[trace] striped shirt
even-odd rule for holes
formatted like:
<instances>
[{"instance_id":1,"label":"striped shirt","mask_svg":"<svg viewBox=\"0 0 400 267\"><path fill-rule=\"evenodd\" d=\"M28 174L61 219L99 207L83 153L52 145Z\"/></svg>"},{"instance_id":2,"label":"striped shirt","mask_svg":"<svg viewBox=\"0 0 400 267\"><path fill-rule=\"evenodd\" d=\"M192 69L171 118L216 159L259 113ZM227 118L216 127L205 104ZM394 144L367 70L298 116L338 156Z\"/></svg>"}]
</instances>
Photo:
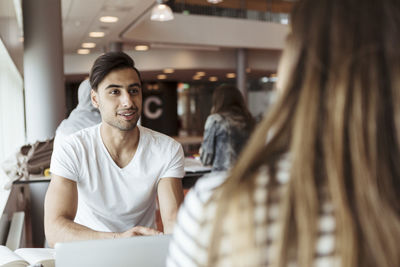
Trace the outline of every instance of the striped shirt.
<instances>
[{"instance_id":1,"label":"striped shirt","mask_svg":"<svg viewBox=\"0 0 400 267\"><path fill-rule=\"evenodd\" d=\"M215 215L216 205L212 202L205 209L205 205L212 195L214 190L223 183L226 177L225 173L221 172L219 173L213 173L207 177L201 178L187 195L183 204L178 214L177 221L169 249L167 260L167 267L181 267L204 266L207 264L207 256L208 248L211 238L211 223L202 224L202 222L211 220ZM279 233L279 228L278 221L280 200L279 196L269 196L271 200L267 210L265 203L268 195L267 188L269 180L269 175L266 169L259 173L256 179L256 189L253 196L255 205L254 211L255 239L257 247L261 247L262 252L261 266L270 266L273 259L274 251ZM336 226L332 205L325 203L321 208L315 258L314 267L325 267L340 266L338 260L334 257L335 243L334 234ZM233 266L230 252L232 247L229 239L226 235L222 235L221 244L218 253L218 262L217 266ZM289 179L289 169L290 165L287 160L282 160L278 165L277 179L279 183L277 193L281 194L285 184ZM236 266L249 266L245 263L238 263L235 258ZM225 221L223 227L229 227L229 223ZM288 266L297 266L293 263Z\"/></svg>"}]
</instances>

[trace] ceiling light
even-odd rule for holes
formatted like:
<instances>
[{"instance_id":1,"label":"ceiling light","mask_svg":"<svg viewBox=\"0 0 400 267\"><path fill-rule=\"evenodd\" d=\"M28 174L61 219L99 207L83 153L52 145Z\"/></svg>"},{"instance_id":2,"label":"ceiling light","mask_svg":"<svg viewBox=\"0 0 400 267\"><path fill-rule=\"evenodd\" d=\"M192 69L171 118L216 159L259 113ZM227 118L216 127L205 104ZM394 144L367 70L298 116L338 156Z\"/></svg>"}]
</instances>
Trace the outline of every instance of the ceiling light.
<instances>
[{"instance_id":1,"label":"ceiling light","mask_svg":"<svg viewBox=\"0 0 400 267\"><path fill-rule=\"evenodd\" d=\"M218 81L218 78L215 76L211 76L210 78L209 76L209 81L213 82Z\"/></svg>"},{"instance_id":2,"label":"ceiling light","mask_svg":"<svg viewBox=\"0 0 400 267\"><path fill-rule=\"evenodd\" d=\"M135 48L136 51L147 51L149 48L149 46L145 45L136 45Z\"/></svg>"},{"instance_id":3,"label":"ceiling light","mask_svg":"<svg viewBox=\"0 0 400 267\"><path fill-rule=\"evenodd\" d=\"M92 48L96 47L96 44L92 42L88 42L86 43L82 43L82 47L85 48Z\"/></svg>"},{"instance_id":4,"label":"ceiling light","mask_svg":"<svg viewBox=\"0 0 400 267\"><path fill-rule=\"evenodd\" d=\"M163 74L159 74L158 76L157 74L157 79L161 79L160 80L168 78L167 77L167 75Z\"/></svg>"},{"instance_id":5,"label":"ceiling light","mask_svg":"<svg viewBox=\"0 0 400 267\"><path fill-rule=\"evenodd\" d=\"M89 35L91 37L97 38L104 37L105 35L105 33L103 32L90 32Z\"/></svg>"},{"instance_id":6,"label":"ceiling light","mask_svg":"<svg viewBox=\"0 0 400 267\"><path fill-rule=\"evenodd\" d=\"M194 77L193 75L193 80L199 80L203 78L200 76L195 75Z\"/></svg>"},{"instance_id":7,"label":"ceiling light","mask_svg":"<svg viewBox=\"0 0 400 267\"><path fill-rule=\"evenodd\" d=\"M165 73L169 73L167 74L174 73L174 69L172 68L167 68L162 71Z\"/></svg>"},{"instance_id":8,"label":"ceiling light","mask_svg":"<svg viewBox=\"0 0 400 267\"><path fill-rule=\"evenodd\" d=\"M118 17L112 16L103 16L98 19L102 22L109 23L114 23L118 21L119 19Z\"/></svg>"},{"instance_id":9,"label":"ceiling light","mask_svg":"<svg viewBox=\"0 0 400 267\"><path fill-rule=\"evenodd\" d=\"M173 13L170 7L164 4L162 0L157 0L158 4L152 9L151 16L151 20L156 21L166 21L173 20L174 18Z\"/></svg>"},{"instance_id":10,"label":"ceiling light","mask_svg":"<svg viewBox=\"0 0 400 267\"><path fill-rule=\"evenodd\" d=\"M206 1L213 4L217 4L223 1L221 0L208 0Z\"/></svg>"},{"instance_id":11,"label":"ceiling light","mask_svg":"<svg viewBox=\"0 0 400 267\"><path fill-rule=\"evenodd\" d=\"M204 76L207 74L203 71L199 71L195 74L198 76Z\"/></svg>"},{"instance_id":12,"label":"ceiling light","mask_svg":"<svg viewBox=\"0 0 400 267\"><path fill-rule=\"evenodd\" d=\"M227 73L226 76L228 78L235 78L236 76L236 74L234 73Z\"/></svg>"},{"instance_id":13,"label":"ceiling light","mask_svg":"<svg viewBox=\"0 0 400 267\"><path fill-rule=\"evenodd\" d=\"M90 50L88 49L78 49L77 52L79 54L89 54L90 52Z\"/></svg>"}]
</instances>

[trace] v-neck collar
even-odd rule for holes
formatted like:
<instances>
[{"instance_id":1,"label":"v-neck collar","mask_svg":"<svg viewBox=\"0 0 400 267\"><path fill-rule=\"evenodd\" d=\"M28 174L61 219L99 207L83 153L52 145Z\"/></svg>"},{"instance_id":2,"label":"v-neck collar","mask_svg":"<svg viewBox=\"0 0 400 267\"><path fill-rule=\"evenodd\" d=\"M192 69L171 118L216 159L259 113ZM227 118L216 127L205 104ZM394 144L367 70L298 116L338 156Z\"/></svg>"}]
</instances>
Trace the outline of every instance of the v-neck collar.
<instances>
[{"instance_id":1,"label":"v-neck collar","mask_svg":"<svg viewBox=\"0 0 400 267\"><path fill-rule=\"evenodd\" d=\"M124 167L122 168L118 166L111 156L105 145L103 140L101 136L100 127L101 129L101 125L100 123L97 130L97 134L101 144L102 149L108 158L112 163L115 168L122 171L126 169L131 165L133 165L138 153L141 153L142 141L142 130L139 125L137 125L139 132L139 138L138 143L135 154L133 156L129 163Z\"/></svg>"}]
</instances>

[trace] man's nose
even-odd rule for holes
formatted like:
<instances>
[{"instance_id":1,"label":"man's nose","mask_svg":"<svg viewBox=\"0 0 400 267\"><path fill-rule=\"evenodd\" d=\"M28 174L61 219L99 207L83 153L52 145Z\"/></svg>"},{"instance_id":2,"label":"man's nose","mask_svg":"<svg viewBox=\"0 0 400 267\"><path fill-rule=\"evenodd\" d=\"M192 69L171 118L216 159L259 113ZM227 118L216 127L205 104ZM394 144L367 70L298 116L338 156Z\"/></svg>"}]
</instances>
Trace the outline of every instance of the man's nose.
<instances>
[{"instance_id":1,"label":"man's nose","mask_svg":"<svg viewBox=\"0 0 400 267\"><path fill-rule=\"evenodd\" d=\"M127 92L123 92L121 95L120 100L123 107L132 107L133 103L132 96Z\"/></svg>"}]
</instances>

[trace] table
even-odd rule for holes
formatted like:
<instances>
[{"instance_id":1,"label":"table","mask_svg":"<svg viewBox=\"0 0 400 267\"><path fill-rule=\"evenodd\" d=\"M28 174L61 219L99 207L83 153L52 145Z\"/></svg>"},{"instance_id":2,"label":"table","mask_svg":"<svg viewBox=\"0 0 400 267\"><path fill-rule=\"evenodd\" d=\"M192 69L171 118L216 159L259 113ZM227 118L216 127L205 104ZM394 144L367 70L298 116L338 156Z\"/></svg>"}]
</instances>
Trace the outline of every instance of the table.
<instances>
[{"instance_id":1,"label":"table","mask_svg":"<svg viewBox=\"0 0 400 267\"><path fill-rule=\"evenodd\" d=\"M210 172L211 171L199 171L197 172L186 172L185 175L182 180L182 184L184 189L189 189L194 186L194 185L199 178L206 174ZM45 183L49 183L51 179L50 177L46 177L42 176L43 177L36 177L32 178L29 180L19 180L14 182L14 184L28 184ZM4 195L2 195L2 197L7 197Z\"/></svg>"}]
</instances>

